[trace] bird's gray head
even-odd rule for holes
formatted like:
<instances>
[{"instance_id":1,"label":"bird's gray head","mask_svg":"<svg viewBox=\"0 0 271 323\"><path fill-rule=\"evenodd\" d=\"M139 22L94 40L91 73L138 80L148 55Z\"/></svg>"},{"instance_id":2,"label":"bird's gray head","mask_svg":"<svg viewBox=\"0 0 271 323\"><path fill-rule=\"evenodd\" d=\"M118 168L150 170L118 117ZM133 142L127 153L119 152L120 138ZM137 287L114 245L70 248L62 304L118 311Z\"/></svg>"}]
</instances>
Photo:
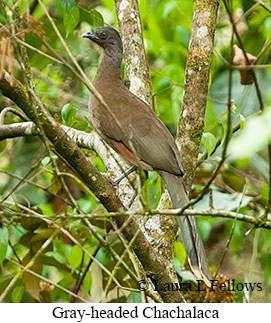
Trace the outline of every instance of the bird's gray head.
<instances>
[{"instance_id":1,"label":"bird's gray head","mask_svg":"<svg viewBox=\"0 0 271 323\"><path fill-rule=\"evenodd\" d=\"M111 27L100 27L90 32L87 32L82 35L82 37L87 38L91 40L96 43L103 48L104 48L105 52L112 52L116 51L122 53L123 49L123 47L121 39L118 32L114 29Z\"/></svg>"}]
</instances>

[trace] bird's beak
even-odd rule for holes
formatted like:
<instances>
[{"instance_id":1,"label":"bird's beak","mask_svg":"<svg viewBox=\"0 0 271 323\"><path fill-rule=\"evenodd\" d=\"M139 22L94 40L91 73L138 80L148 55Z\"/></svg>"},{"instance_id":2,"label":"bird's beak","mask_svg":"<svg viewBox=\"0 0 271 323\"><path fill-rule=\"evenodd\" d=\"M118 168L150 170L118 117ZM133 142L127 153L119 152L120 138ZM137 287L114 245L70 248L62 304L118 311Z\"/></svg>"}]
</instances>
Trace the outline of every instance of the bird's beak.
<instances>
[{"instance_id":1,"label":"bird's beak","mask_svg":"<svg viewBox=\"0 0 271 323\"><path fill-rule=\"evenodd\" d=\"M87 32L82 35L82 38L87 38L98 44L99 46L103 47L103 45L100 41L100 39L94 31L90 31L92 32Z\"/></svg>"}]
</instances>

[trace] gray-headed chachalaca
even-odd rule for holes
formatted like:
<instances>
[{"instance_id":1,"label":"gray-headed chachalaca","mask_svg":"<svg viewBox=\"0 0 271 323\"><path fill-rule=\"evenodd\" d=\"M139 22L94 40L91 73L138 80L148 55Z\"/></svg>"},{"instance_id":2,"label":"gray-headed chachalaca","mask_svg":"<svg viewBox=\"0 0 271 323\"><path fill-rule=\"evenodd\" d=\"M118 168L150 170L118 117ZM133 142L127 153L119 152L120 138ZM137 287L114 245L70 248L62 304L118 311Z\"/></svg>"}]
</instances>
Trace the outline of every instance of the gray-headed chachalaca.
<instances>
[{"instance_id":1,"label":"gray-headed chachalaca","mask_svg":"<svg viewBox=\"0 0 271 323\"><path fill-rule=\"evenodd\" d=\"M140 164L143 169L147 171L156 170L162 177L166 183L174 208L180 208L189 201L182 179L183 171L180 154L172 136L166 127L147 104L130 92L121 80L121 65L123 54L122 42L118 32L110 27L101 27L93 31L85 33L82 37L88 38L104 49L104 54L95 77L94 86L105 102L105 107L95 95L91 95L89 106L90 118L93 127L105 142L134 165ZM196 222L195 216L178 216L177 220L182 234L183 243L187 253L189 263L197 279L201 279L209 286L211 277L205 251Z\"/></svg>"}]
</instances>

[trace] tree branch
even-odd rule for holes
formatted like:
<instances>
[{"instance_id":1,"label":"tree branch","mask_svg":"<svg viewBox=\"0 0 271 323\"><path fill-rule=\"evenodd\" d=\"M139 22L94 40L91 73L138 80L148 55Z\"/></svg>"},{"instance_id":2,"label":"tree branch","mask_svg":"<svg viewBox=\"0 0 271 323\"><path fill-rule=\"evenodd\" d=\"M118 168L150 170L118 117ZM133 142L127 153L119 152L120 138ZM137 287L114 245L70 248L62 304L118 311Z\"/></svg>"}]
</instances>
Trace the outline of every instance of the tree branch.
<instances>
[{"instance_id":1,"label":"tree branch","mask_svg":"<svg viewBox=\"0 0 271 323\"><path fill-rule=\"evenodd\" d=\"M271 221L269 220L264 222L259 219L252 216L232 211L228 211L213 209L198 210L188 209L184 211L180 209L154 210L150 210L146 213L139 211L127 211L123 213L119 212L97 213L88 214L80 215L62 215L48 216L44 215L36 214L19 213L13 210L7 210L5 206L5 208L0 209L0 215L11 215L21 217L29 217L54 220L61 219L90 219L121 216L126 218L132 215L135 216L139 216L144 214L149 215L153 215L158 214L162 216L168 215L175 216L183 216L188 215L208 217L229 219L236 220L248 223L252 225L256 228L262 228L266 229L271 230Z\"/></svg>"},{"instance_id":2,"label":"tree branch","mask_svg":"<svg viewBox=\"0 0 271 323\"><path fill-rule=\"evenodd\" d=\"M103 177L89 161L84 154L75 144L71 139L52 117L45 108L37 105L33 106L28 96L21 83L17 79L12 87L8 81L7 72L0 82L0 89L4 95L8 97L15 102L34 123L39 123L43 128L46 135L52 142L57 152L67 160L72 168L76 170L78 175L83 179L86 184L92 191L97 192L97 197L107 209L124 209L123 205L116 197L115 190ZM78 165L85 165L79 169ZM36 121L36 115L40 118Z\"/></svg>"},{"instance_id":3,"label":"tree branch","mask_svg":"<svg viewBox=\"0 0 271 323\"><path fill-rule=\"evenodd\" d=\"M123 42L125 61L125 76L130 82L130 90L151 106L153 105L152 86L144 45L140 15L137 0L115 0L115 5L118 19L119 29Z\"/></svg>"},{"instance_id":4,"label":"tree branch","mask_svg":"<svg viewBox=\"0 0 271 323\"><path fill-rule=\"evenodd\" d=\"M215 0L195 0L194 9L194 13L186 67L184 92L182 108L177 135L177 142L181 150L185 173L185 181L187 188L191 187L194 177L197 164L198 153L199 151L204 124L204 120L208 91L209 74L213 49L213 45L214 39L219 1Z\"/></svg>"},{"instance_id":5,"label":"tree branch","mask_svg":"<svg viewBox=\"0 0 271 323\"><path fill-rule=\"evenodd\" d=\"M154 108L151 80L144 45L140 15L137 0L115 0L116 9L120 33L122 37L124 47L125 67L125 76L130 82L130 91L142 99L152 108ZM174 243L176 239L177 227L177 223L175 218L171 216L166 216L154 215L150 217L143 217L136 216L135 218L148 240L155 249L157 254L161 262L165 263L173 284L178 280L173 262L174 247ZM166 203L160 203L159 208L169 205Z\"/></svg>"}]
</instances>

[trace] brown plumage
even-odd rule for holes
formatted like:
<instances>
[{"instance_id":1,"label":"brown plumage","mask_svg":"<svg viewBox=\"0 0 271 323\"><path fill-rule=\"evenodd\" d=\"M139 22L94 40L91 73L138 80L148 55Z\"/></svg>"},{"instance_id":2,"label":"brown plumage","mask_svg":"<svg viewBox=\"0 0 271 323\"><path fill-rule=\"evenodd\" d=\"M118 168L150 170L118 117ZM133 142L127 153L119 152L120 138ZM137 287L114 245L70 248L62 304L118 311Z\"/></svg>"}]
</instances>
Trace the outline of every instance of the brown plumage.
<instances>
[{"instance_id":1,"label":"brown plumage","mask_svg":"<svg viewBox=\"0 0 271 323\"><path fill-rule=\"evenodd\" d=\"M137 166L140 164L143 169L148 171L155 170L162 176L166 183L174 208L179 208L189 201L184 186L182 178L183 174L183 169L179 152L174 139L166 127L149 107L146 103L131 93L123 83L121 77L121 66L123 51L121 39L117 31L110 27L101 27L92 32L85 33L83 37L88 38L96 43L104 49L104 55L97 72L94 82L94 86L103 98L108 107L106 107L92 94L89 105L90 119L93 127L98 133L104 141L133 164ZM209 286L211 277L207 259L203 245L197 226L195 218L191 216L182 216L177 218L181 230L183 241L187 254L189 263L197 279L202 279Z\"/></svg>"}]
</instances>

